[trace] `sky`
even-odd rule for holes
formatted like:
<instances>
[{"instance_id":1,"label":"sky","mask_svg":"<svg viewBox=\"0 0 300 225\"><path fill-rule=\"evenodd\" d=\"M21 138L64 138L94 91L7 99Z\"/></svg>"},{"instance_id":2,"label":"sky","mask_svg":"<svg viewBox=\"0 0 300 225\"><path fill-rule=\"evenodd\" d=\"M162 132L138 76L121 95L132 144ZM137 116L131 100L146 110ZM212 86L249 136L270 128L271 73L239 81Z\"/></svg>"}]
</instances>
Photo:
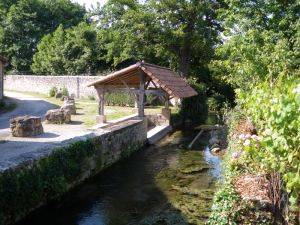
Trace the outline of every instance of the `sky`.
<instances>
[{"instance_id":1,"label":"sky","mask_svg":"<svg viewBox=\"0 0 300 225\"><path fill-rule=\"evenodd\" d=\"M76 2L83 5L85 4L87 8L90 8L92 4L93 5L96 6L97 1L98 2L102 5L108 0L73 0L71 1Z\"/></svg>"}]
</instances>

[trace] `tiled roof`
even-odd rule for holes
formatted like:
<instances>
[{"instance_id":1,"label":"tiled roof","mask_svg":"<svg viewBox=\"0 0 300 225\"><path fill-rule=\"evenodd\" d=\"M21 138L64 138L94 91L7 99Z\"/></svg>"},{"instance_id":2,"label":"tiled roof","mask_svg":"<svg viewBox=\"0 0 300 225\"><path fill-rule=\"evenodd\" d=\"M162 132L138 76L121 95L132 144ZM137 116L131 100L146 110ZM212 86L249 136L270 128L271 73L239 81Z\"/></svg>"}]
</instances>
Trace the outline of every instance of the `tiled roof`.
<instances>
[{"instance_id":1,"label":"tiled roof","mask_svg":"<svg viewBox=\"0 0 300 225\"><path fill-rule=\"evenodd\" d=\"M194 89L190 87L184 78L180 77L180 75L170 69L147 63L139 62L124 69L117 71L102 78L97 81L90 84L87 86L106 86L115 87L124 86L124 83L130 87L138 87L140 80L140 73L146 74L146 81L152 80L155 85L160 88L166 92L171 96L181 98L185 98L197 95L197 93Z\"/></svg>"}]
</instances>

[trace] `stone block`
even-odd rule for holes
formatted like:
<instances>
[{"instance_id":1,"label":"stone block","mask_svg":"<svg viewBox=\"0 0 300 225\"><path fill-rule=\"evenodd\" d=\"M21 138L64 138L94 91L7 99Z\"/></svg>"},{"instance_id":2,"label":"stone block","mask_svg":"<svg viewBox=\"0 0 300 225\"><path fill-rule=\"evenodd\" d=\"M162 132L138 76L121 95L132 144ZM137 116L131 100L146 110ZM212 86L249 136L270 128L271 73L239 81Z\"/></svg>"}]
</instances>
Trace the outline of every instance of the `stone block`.
<instances>
[{"instance_id":1,"label":"stone block","mask_svg":"<svg viewBox=\"0 0 300 225\"><path fill-rule=\"evenodd\" d=\"M61 92L57 92L55 96L55 98L59 98L59 99L63 97L63 94Z\"/></svg>"},{"instance_id":2,"label":"stone block","mask_svg":"<svg viewBox=\"0 0 300 225\"><path fill-rule=\"evenodd\" d=\"M162 108L162 115L168 120L170 120L171 116L171 109Z\"/></svg>"},{"instance_id":3,"label":"stone block","mask_svg":"<svg viewBox=\"0 0 300 225\"><path fill-rule=\"evenodd\" d=\"M73 99L74 100L70 99L66 99L68 100L65 100L61 108L62 110L67 111L71 111L69 112L73 115L76 115L76 111L75 100Z\"/></svg>"},{"instance_id":4,"label":"stone block","mask_svg":"<svg viewBox=\"0 0 300 225\"><path fill-rule=\"evenodd\" d=\"M56 124L70 123L71 121L71 112L67 110L59 109L55 109L53 110L48 110L46 114L45 115L46 122Z\"/></svg>"},{"instance_id":5,"label":"stone block","mask_svg":"<svg viewBox=\"0 0 300 225\"><path fill-rule=\"evenodd\" d=\"M20 117L17 117L10 120L10 127L12 136L17 137L30 137L42 134L43 132L42 122L40 117L28 116L24 116Z\"/></svg>"},{"instance_id":6,"label":"stone block","mask_svg":"<svg viewBox=\"0 0 300 225\"><path fill-rule=\"evenodd\" d=\"M104 115L97 115L96 118L96 122L101 124L102 123L106 123L106 116Z\"/></svg>"}]
</instances>

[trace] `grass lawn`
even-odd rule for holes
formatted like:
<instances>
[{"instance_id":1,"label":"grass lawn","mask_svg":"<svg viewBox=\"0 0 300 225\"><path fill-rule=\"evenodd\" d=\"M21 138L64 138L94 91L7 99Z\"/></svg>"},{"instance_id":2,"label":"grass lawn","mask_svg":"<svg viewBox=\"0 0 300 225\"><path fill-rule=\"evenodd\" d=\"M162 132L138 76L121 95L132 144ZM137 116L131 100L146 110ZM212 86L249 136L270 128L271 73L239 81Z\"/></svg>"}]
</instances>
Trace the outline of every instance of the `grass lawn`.
<instances>
[{"instance_id":1,"label":"grass lawn","mask_svg":"<svg viewBox=\"0 0 300 225\"><path fill-rule=\"evenodd\" d=\"M85 126L90 127L96 124L96 116L98 113L98 104L96 100L84 99L76 99L77 115L72 115L72 120L74 121L83 122ZM106 106L105 109L108 122L110 120L117 119L134 114L134 109L130 107L110 106ZM59 99L54 98L44 94L28 92L17 92L22 93L36 97L44 100L53 104L58 108L64 103ZM145 107L145 114L156 114L161 112L162 106L154 106L152 107ZM172 111L174 112L176 109L173 107Z\"/></svg>"}]
</instances>

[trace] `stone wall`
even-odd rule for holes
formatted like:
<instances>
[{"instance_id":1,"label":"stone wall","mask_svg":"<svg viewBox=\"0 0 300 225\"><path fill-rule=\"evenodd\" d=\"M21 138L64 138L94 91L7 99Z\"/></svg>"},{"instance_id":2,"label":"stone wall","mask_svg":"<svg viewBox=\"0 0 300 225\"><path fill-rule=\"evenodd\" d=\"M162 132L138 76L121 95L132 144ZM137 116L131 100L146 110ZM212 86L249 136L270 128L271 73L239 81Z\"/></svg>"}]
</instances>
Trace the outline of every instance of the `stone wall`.
<instances>
[{"instance_id":1,"label":"stone wall","mask_svg":"<svg viewBox=\"0 0 300 225\"><path fill-rule=\"evenodd\" d=\"M102 76L49 76L27 75L6 75L4 79L4 86L5 90L22 91L43 93L44 94L48 94L50 89L54 87L60 88L65 87L67 88L70 94L75 94L76 97L86 97L97 94L96 93L93 87L87 87L87 83L88 84L97 80Z\"/></svg>"},{"instance_id":2,"label":"stone wall","mask_svg":"<svg viewBox=\"0 0 300 225\"><path fill-rule=\"evenodd\" d=\"M32 211L45 204L51 200L59 198L72 188L81 183L86 179L93 176L114 163L129 156L134 152L140 149L146 143L147 135L147 120L132 119L108 129L104 131L96 131L91 134L73 139L68 143L62 143L61 146L54 149L41 149L37 157L33 158L29 157L20 164L0 172L0 224L12 224L22 219Z\"/></svg>"}]
</instances>

